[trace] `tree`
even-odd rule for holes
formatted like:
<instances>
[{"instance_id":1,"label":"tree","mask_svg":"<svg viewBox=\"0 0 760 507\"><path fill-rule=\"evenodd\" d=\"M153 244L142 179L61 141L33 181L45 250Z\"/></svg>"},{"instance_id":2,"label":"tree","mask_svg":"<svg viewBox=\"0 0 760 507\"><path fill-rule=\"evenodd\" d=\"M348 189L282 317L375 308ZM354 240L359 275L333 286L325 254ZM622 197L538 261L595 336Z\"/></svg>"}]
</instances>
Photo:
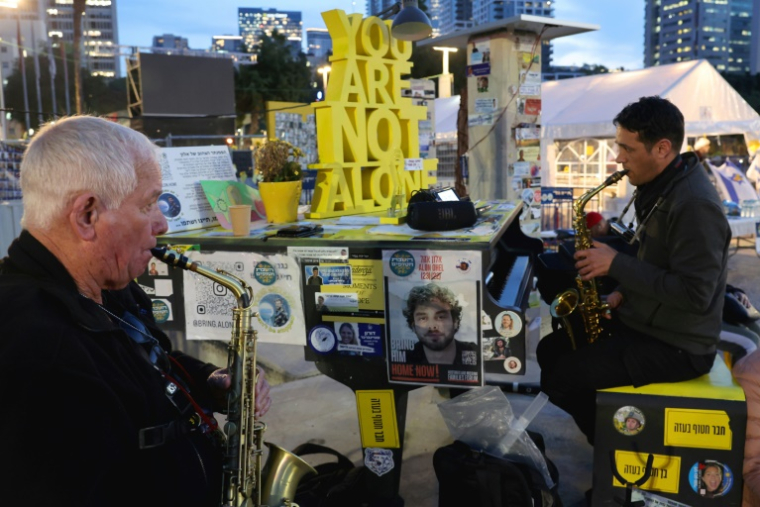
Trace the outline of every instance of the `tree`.
<instances>
[{"instance_id":1,"label":"tree","mask_svg":"<svg viewBox=\"0 0 760 507\"><path fill-rule=\"evenodd\" d=\"M313 93L310 87L311 77L305 56L301 51L295 58L291 51L291 45L284 35L274 32L271 37L264 36L261 43L254 51L257 55L257 65L240 66L236 74L236 110L239 124L246 114L251 114L251 132L258 132L261 126L262 113L265 109L265 101L311 102Z\"/></svg>"},{"instance_id":2,"label":"tree","mask_svg":"<svg viewBox=\"0 0 760 507\"><path fill-rule=\"evenodd\" d=\"M73 35L74 57L74 69L81 69L82 35L82 27L83 17L85 12L86 0L73 0ZM75 82L76 110L77 114L82 114L82 79L81 72L75 72Z\"/></svg>"}]
</instances>

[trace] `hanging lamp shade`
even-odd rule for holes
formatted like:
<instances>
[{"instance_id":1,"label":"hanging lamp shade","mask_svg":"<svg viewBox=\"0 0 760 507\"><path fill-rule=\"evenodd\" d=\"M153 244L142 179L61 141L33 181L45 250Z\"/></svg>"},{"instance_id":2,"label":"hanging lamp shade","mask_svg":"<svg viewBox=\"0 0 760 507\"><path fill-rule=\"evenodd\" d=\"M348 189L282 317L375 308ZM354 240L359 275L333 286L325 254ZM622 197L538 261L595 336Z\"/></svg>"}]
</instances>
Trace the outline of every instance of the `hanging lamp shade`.
<instances>
[{"instance_id":1,"label":"hanging lamp shade","mask_svg":"<svg viewBox=\"0 0 760 507\"><path fill-rule=\"evenodd\" d=\"M398 39L408 41L416 41L424 39L428 37L432 34L432 25L430 20L424 12L419 9L417 0L403 0L403 5L401 10L394 18L391 28L392 36Z\"/></svg>"}]
</instances>

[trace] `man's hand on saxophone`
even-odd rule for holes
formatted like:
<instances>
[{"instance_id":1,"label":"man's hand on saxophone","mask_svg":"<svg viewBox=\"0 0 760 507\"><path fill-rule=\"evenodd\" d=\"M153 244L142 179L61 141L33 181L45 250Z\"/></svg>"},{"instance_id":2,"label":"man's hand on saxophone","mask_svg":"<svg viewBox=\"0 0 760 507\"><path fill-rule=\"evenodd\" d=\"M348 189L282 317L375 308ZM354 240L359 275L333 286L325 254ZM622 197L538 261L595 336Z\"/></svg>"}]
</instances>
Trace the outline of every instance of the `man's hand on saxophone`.
<instances>
[{"instance_id":1,"label":"man's hand on saxophone","mask_svg":"<svg viewBox=\"0 0 760 507\"><path fill-rule=\"evenodd\" d=\"M617 251L606 244L597 241L593 241L594 248L578 251L573 255L576 262L575 267L581 277L585 281L607 275L613 260L618 253Z\"/></svg>"},{"instance_id":2,"label":"man's hand on saxophone","mask_svg":"<svg viewBox=\"0 0 760 507\"><path fill-rule=\"evenodd\" d=\"M211 390L215 405L221 410L225 410L227 406L227 392L231 385L231 378L227 367L215 371L208 377L207 382ZM270 386L266 378L264 370L257 366L257 381L255 391L255 418L262 418L268 411L271 405Z\"/></svg>"}]
</instances>

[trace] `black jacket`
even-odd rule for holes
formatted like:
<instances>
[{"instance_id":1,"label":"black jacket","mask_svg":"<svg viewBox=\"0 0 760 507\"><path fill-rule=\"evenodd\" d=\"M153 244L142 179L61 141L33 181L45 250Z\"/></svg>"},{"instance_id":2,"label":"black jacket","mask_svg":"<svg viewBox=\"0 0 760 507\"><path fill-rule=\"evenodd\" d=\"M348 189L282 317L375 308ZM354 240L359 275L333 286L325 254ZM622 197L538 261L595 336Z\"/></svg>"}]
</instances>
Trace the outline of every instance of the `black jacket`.
<instances>
[{"instance_id":1,"label":"black jacket","mask_svg":"<svg viewBox=\"0 0 760 507\"><path fill-rule=\"evenodd\" d=\"M114 506L209 506L218 504L221 473L218 451L207 436L193 430L152 449L139 449L138 430L179 420L179 409L186 406L185 398L169 398L166 393L167 382L131 339L95 303L79 295L73 279L55 257L25 230L9 249L9 255L0 264L0 434L0 505ZM104 291L106 306L117 315L127 309L143 321L167 351L171 349L169 339L154 326L149 298L133 283L123 291ZM180 362L191 378L187 381L194 396L206 404L209 395L205 380L215 367L173 351L172 356ZM179 376L176 365L170 374Z\"/></svg>"},{"instance_id":2,"label":"black jacket","mask_svg":"<svg viewBox=\"0 0 760 507\"><path fill-rule=\"evenodd\" d=\"M672 181L672 189L645 226L637 256L618 254L613 261L608 274L619 281L624 300L617 312L621 321L629 327L694 354L708 354L714 352L719 339L727 273L727 262L731 231L716 191L694 155L689 153L682 155L684 169L679 167ZM651 201L656 200L659 195L653 195Z\"/></svg>"}]
</instances>

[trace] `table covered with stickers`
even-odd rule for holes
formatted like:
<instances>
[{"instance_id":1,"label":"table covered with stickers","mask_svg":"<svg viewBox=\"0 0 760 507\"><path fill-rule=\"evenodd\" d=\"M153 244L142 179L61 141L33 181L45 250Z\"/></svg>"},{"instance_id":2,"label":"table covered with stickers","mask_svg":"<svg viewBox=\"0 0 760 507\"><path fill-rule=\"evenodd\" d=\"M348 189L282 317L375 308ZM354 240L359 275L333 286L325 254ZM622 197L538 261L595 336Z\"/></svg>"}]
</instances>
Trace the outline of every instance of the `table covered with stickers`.
<instances>
[{"instance_id":1,"label":"table covered with stickers","mask_svg":"<svg viewBox=\"0 0 760 507\"><path fill-rule=\"evenodd\" d=\"M355 390L365 461L373 472L370 487L377 498L395 498L399 487L407 393L422 384L461 388L493 383L510 384L526 376L527 292L532 286L532 262L530 256L519 256L521 246L510 247L510 238L540 242L524 236L520 230L521 203L494 202L473 227L456 231L427 233L403 225L383 224L382 217L358 216L308 222L323 226L318 234L304 238L287 238L276 235L280 225L254 223L249 237L233 237L228 230L207 229L164 236L158 240L209 268L225 270L245 280L252 287L257 318L252 322L261 342L303 345L305 360L314 362L320 371ZM229 340L234 299L225 288L191 272L170 269L158 261L138 280L153 299L154 314L163 328L183 335L185 340ZM455 355L443 363L430 362L422 341L456 340ZM445 302L437 314L422 315L415 303L430 297ZM424 336L425 319L440 322L432 338ZM516 288L503 288L493 279L510 275Z\"/></svg>"},{"instance_id":2,"label":"table covered with stickers","mask_svg":"<svg viewBox=\"0 0 760 507\"><path fill-rule=\"evenodd\" d=\"M705 506L742 506L742 471L747 413L743 390L733 379L729 370L718 355L711 373L690 381L666 384L653 384L639 388L625 387L602 390L597 393L597 405L594 462L594 506L620 505L613 497L623 498L626 485L636 484L639 489L628 487L650 506L692 507ZM651 458L651 467L647 477L647 463Z\"/></svg>"}]
</instances>

